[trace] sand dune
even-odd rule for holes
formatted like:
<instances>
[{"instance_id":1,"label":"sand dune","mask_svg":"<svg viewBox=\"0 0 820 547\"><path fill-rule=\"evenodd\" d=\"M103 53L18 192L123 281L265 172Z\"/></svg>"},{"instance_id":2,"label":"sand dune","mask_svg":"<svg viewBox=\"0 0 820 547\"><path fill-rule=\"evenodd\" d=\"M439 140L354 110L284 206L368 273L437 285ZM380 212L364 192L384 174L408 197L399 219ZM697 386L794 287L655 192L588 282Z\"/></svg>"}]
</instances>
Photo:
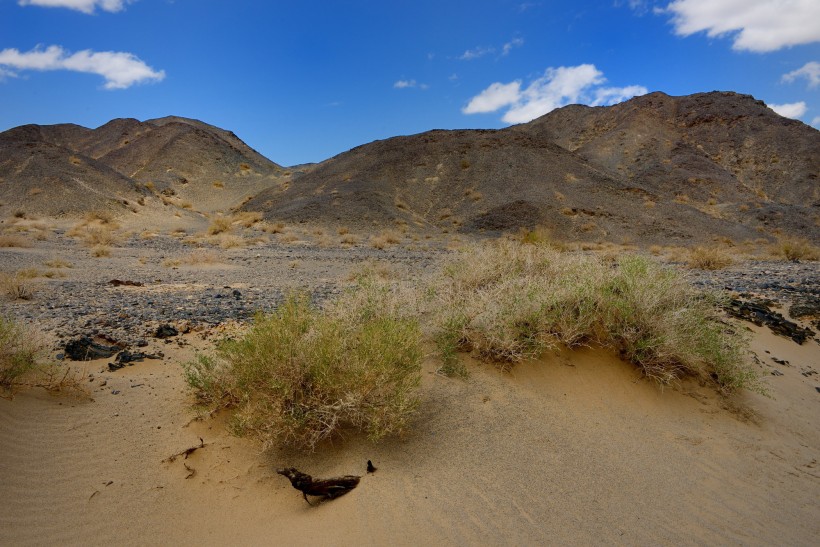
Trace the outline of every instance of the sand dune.
<instances>
[{"instance_id":1,"label":"sand dune","mask_svg":"<svg viewBox=\"0 0 820 547\"><path fill-rule=\"evenodd\" d=\"M424 375L422 409L410 434L374 446L354 434L310 456L278 451L260 454L253 445L226 433L220 418L191 422L190 400L177 363L192 357L191 347L172 350L164 362L146 362L115 372L101 372L103 363L89 364L93 401L73 401L30 391L10 400L0 400L0 494L6 501L0 520L0 544L421 544L617 544L722 543L811 545L820 531L820 468L820 414L814 376L800 374L817 367L818 347L814 342L802 346L757 329L753 346L766 368L777 367L784 375L770 378L772 399L744 393L729 406L709 389L688 382L663 390L639 375L635 368L601 351L591 349L553 354L504 374L477 363L467 382L434 375L432 362ZM275 468L290 464L318 476L364 474L359 487L345 497L310 508ZM162 460L198 443L200 436L206 444L187 459ZM364 473L368 458L380 469L373 475ZM791 362L789 367L772 364L771 355Z\"/></svg>"}]
</instances>

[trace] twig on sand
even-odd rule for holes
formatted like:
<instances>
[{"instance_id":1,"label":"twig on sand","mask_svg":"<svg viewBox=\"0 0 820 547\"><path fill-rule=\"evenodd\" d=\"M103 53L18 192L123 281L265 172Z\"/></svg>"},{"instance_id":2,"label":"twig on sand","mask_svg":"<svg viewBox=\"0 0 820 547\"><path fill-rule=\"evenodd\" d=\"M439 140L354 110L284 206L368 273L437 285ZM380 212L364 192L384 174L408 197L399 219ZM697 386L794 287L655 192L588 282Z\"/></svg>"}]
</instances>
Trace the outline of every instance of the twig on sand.
<instances>
[{"instance_id":1,"label":"twig on sand","mask_svg":"<svg viewBox=\"0 0 820 547\"><path fill-rule=\"evenodd\" d=\"M187 463L183 463L185 468L189 472L186 476L185 479L187 479L191 478L196 474L196 470L195 469L190 467Z\"/></svg>"},{"instance_id":2,"label":"twig on sand","mask_svg":"<svg viewBox=\"0 0 820 547\"><path fill-rule=\"evenodd\" d=\"M170 463L175 461L177 457L183 456L184 459L187 459L189 455L197 450L206 446L203 439L200 436L200 444L188 448L178 453L172 455L163 460L163 463Z\"/></svg>"}]
</instances>

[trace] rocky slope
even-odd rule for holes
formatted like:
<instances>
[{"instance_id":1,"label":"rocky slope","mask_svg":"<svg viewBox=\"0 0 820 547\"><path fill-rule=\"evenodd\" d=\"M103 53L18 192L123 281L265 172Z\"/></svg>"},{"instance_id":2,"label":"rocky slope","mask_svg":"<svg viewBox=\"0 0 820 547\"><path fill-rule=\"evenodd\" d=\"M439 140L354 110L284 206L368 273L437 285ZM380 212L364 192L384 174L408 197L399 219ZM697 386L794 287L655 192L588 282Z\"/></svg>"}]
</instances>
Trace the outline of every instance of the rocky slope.
<instances>
[{"instance_id":1,"label":"rocky slope","mask_svg":"<svg viewBox=\"0 0 820 547\"><path fill-rule=\"evenodd\" d=\"M0 133L0 180L2 185L2 200L7 208L55 216L74 214L96 209L135 210L146 205L173 206L205 212L227 209L276 182L281 168L249 147L232 133L198 121L174 116L142 122L134 119L116 119L94 130L71 124L46 126L26 125Z\"/></svg>"},{"instance_id":2,"label":"rocky slope","mask_svg":"<svg viewBox=\"0 0 820 547\"><path fill-rule=\"evenodd\" d=\"M751 97L728 93L711 93L677 98L655 93L612 107L591 108L576 105L560 109L530 123L497 131L436 131L373 142L332 158L290 185L266 190L245 205L245 209L263 211L269 218L300 222L395 224L407 223L418 227L472 232L508 230L522 226L547 225L561 239L623 239L649 243L686 243L720 236L743 241L780 232L818 238L820 231L817 218L820 133L802 123L782 118Z\"/></svg>"}]
</instances>

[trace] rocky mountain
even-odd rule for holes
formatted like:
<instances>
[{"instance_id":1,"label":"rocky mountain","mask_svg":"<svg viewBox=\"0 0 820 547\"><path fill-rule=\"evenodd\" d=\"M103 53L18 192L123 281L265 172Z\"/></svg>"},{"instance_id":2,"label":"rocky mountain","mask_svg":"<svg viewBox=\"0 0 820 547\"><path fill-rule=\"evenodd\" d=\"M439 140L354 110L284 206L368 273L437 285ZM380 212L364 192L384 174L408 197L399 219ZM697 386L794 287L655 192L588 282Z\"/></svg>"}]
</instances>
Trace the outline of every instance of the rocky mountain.
<instances>
[{"instance_id":1,"label":"rocky mountain","mask_svg":"<svg viewBox=\"0 0 820 547\"><path fill-rule=\"evenodd\" d=\"M817 175L820 171L820 132L802 123L781 117L751 97L732 93L707 93L680 98L655 93L612 107L567 106L526 124L499 130L434 131L369 143L329 159L289 185L268 189L244 205L245 209L263 211L267 217L294 222L391 225L405 223L420 229L494 232L545 224L561 239L615 239L665 243L684 243L720 236L738 240L753 239L779 232L818 238L820 206Z\"/></svg>"},{"instance_id":2,"label":"rocky mountain","mask_svg":"<svg viewBox=\"0 0 820 547\"><path fill-rule=\"evenodd\" d=\"M679 98L655 93L612 107L569 106L526 124L500 130L434 131L368 143L326 161L291 184L266 190L244 205L245 209L263 211L268 218L296 222L391 225L405 223L420 229L496 232L543 224L563 239L615 239L665 243L685 243L720 236L744 241L781 232L819 237L817 175L820 170L820 133L807 125L781 117L751 97L729 93L708 93Z\"/></svg>"},{"instance_id":3,"label":"rocky mountain","mask_svg":"<svg viewBox=\"0 0 820 547\"><path fill-rule=\"evenodd\" d=\"M147 202L206 212L230 208L275 183L282 168L249 147L231 132L194 120L176 117L168 117L143 122L133 119L116 119L94 130L71 124L46 126L26 125L0 133L0 191L5 207L51 215L72 214L102 208L142 207Z\"/></svg>"},{"instance_id":4,"label":"rocky mountain","mask_svg":"<svg viewBox=\"0 0 820 547\"><path fill-rule=\"evenodd\" d=\"M236 208L261 212L268 220L342 227L370 231L399 226L425 233L458 232L495 234L543 224L565 240L601 240L684 245L723 236L737 241L797 234L820 242L820 132L804 124L778 115L751 96L712 91L678 98L655 92L611 107L567 106L528 123L499 130L439 130L367 143L319 164L285 170L246 145L231 132L194 120L172 117L149 120L117 119L93 130L75 125L21 126L0 134L0 217L20 208L49 215L72 214L105 207L139 212L140 207L176 208L175 214L208 213Z\"/></svg>"}]
</instances>

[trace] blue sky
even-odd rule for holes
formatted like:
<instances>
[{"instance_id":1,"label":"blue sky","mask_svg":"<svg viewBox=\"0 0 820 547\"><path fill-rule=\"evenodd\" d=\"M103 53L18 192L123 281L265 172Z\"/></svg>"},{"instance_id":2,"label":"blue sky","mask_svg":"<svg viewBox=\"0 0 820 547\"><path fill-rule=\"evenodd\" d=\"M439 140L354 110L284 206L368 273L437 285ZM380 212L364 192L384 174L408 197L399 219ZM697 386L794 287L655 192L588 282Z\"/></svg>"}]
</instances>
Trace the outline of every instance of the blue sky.
<instances>
[{"instance_id":1,"label":"blue sky","mask_svg":"<svg viewBox=\"0 0 820 547\"><path fill-rule=\"evenodd\" d=\"M676 95L715 90L731 90L754 95L782 113L820 128L820 1L816 0L470 0L317 1L181 0L0 0L0 131L27 123L75 123L94 128L116 117L150 118L171 115L189 116L233 131L242 139L275 162L286 165L322 160L372 140L442 128L498 128L528 120L571 102L604 106L651 90Z\"/></svg>"}]
</instances>

